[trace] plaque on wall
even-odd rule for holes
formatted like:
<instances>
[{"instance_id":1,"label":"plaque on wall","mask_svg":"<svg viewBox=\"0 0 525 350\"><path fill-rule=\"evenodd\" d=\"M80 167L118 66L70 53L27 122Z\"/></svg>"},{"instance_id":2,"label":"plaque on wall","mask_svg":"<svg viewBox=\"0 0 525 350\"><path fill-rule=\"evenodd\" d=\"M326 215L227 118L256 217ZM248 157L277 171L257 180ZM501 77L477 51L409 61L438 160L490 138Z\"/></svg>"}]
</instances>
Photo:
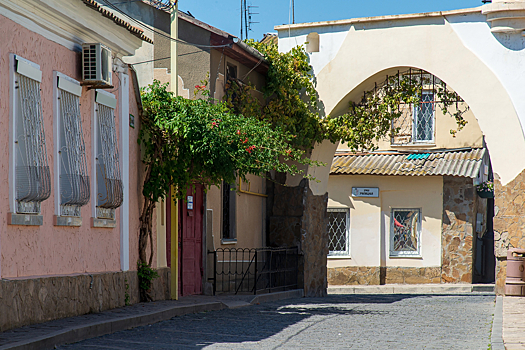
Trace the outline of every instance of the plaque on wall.
<instances>
[{"instance_id":1,"label":"plaque on wall","mask_svg":"<svg viewBox=\"0 0 525 350\"><path fill-rule=\"evenodd\" d=\"M375 197L379 197L379 188L358 187L357 187L353 187L352 190L352 197L368 197L372 198Z\"/></svg>"}]
</instances>

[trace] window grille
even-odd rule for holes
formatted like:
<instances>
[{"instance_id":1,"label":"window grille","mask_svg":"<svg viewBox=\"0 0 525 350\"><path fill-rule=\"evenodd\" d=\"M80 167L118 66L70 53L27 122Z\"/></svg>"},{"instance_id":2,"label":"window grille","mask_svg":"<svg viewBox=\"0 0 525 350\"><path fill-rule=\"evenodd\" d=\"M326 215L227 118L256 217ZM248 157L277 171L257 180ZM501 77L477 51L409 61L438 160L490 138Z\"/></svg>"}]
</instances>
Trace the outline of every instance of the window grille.
<instances>
[{"instance_id":1,"label":"window grille","mask_svg":"<svg viewBox=\"0 0 525 350\"><path fill-rule=\"evenodd\" d=\"M15 142L16 157L15 162L15 192L18 213L40 213L40 202L49 198L51 190L51 180L47 157L41 101L40 86L39 82L21 74L15 73L16 82L17 106L15 120L16 135Z\"/></svg>"},{"instance_id":2,"label":"window grille","mask_svg":"<svg viewBox=\"0 0 525 350\"><path fill-rule=\"evenodd\" d=\"M391 215L391 241L390 256L420 256L420 242L421 220L420 209L393 209Z\"/></svg>"},{"instance_id":3,"label":"window grille","mask_svg":"<svg viewBox=\"0 0 525 350\"><path fill-rule=\"evenodd\" d=\"M328 226L329 236L329 256L346 256L350 255L349 232L349 209L328 209L329 222Z\"/></svg>"},{"instance_id":4,"label":"window grille","mask_svg":"<svg viewBox=\"0 0 525 350\"><path fill-rule=\"evenodd\" d=\"M114 211L107 209L114 209L120 206L123 200L123 186L121 178L119 162L119 156L117 144L114 112L114 108L109 107L97 102L97 121L98 127L97 134L96 173L97 187L97 217L114 219Z\"/></svg>"},{"instance_id":5,"label":"window grille","mask_svg":"<svg viewBox=\"0 0 525 350\"><path fill-rule=\"evenodd\" d=\"M90 196L90 190L84 139L81 118L79 97L65 90L59 89L60 121L60 134L59 153L60 169L60 215L65 216L80 216L80 207L88 203Z\"/></svg>"},{"instance_id":6,"label":"window grille","mask_svg":"<svg viewBox=\"0 0 525 350\"><path fill-rule=\"evenodd\" d=\"M402 83L406 77L413 81L421 84L423 89L419 104L411 103L401 103L398 110L400 117L392 121L392 129L397 131L392 135L391 142L392 145L404 145L418 143L430 143L434 142L435 117L435 105L442 102L436 98L443 89L447 89L446 84L437 77L425 71L410 69L406 72L398 72L396 80ZM457 102L463 102L459 96Z\"/></svg>"},{"instance_id":7,"label":"window grille","mask_svg":"<svg viewBox=\"0 0 525 350\"><path fill-rule=\"evenodd\" d=\"M432 142L434 139L434 96L433 92L429 91L423 91L421 99L421 104L414 106L414 110L413 139L414 142Z\"/></svg>"}]
</instances>

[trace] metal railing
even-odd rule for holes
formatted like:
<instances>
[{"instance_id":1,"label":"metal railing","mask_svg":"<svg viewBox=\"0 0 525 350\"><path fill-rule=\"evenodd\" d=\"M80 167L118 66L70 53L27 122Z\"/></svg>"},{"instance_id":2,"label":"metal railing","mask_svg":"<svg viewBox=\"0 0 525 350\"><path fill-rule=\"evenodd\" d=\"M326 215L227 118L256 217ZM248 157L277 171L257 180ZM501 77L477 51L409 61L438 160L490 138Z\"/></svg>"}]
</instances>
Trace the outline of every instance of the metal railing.
<instances>
[{"instance_id":1,"label":"metal railing","mask_svg":"<svg viewBox=\"0 0 525 350\"><path fill-rule=\"evenodd\" d=\"M296 289L298 284L297 280L298 272L298 247L290 248L220 248L214 251L209 251L208 254L213 256L213 277L209 278L213 284L213 293L233 293L237 294L242 293L268 293L292 289Z\"/></svg>"}]
</instances>

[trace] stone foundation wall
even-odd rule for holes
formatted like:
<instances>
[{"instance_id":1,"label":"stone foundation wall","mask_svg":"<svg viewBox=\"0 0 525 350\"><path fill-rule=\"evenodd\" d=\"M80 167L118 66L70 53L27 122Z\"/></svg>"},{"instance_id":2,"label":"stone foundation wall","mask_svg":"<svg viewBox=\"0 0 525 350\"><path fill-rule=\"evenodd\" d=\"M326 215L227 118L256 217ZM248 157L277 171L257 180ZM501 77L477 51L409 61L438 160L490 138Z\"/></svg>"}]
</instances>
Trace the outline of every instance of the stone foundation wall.
<instances>
[{"instance_id":1,"label":"stone foundation wall","mask_svg":"<svg viewBox=\"0 0 525 350\"><path fill-rule=\"evenodd\" d=\"M435 267L418 268L408 267L342 267L340 268L332 268L328 269L328 283L331 285L367 285L400 284L418 284L441 283L441 267Z\"/></svg>"},{"instance_id":2,"label":"stone foundation wall","mask_svg":"<svg viewBox=\"0 0 525 350\"><path fill-rule=\"evenodd\" d=\"M268 180L267 191L269 195L267 204L268 226L268 245L272 247L283 247L298 246L300 251L298 282L299 288L303 288L306 296L325 296L327 292L327 273L328 237L328 220L327 209L328 195L316 196L309 189L307 180L303 179L299 186L293 187L284 186Z\"/></svg>"},{"instance_id":3,"label":"stone foundation wall","mask_svg":"<svg viewBox=\"0 0 525 350\"><path fill-rule=\"evenodd\" d=\"M110 309L125 306L126 292L129 297L129 304L139 303L138 277L136 270L126 272L116 272L67 276L46 277L29 279L6 279L0 280L0 332L10 329L57 319L104 311ZM169 287L169 269L158 269L159 277L153 281L152 296L154 300L164 300L170 298Z\"/></svg>"},{"instance_id":4,"label":"stone foundation wall","mask_svg":"<svg viewBox=\"0 0 525 350\"><path fill-rule=\"evenodd\" d=\"M507 265L506 256L508 248L525 248L525 170L513 180L503 187L497 175L494 175L495 195L494 219L493 223L494 231L494 251L496 258L496 294L504 294L504 290L506 275L506 267Z\"/></svg>"},{"instance_id":5,"label":"stone foundation wall","mask_svg":"<svg viewBox=\"0 0 525 350\"><path fill-rule=\"evenodd\" d=\"M474 188L472 179L467 178L443 176L443 207L442 230L442 265L441 278L444 283L472 283L473 268L475 253L475 245L473 242L478 202L475 188Z\"/></svg>"},{"instance_id":6,"label":"stone foundation wall","mask_svg":"<svg viewBox=\"0 0 525 350\"><path fill-rule=\"evenodd\" d=\"M372 267L354 266L352 267L329 268L327 272L328 280L329 285L380 285L380 267Z\"/></svg>"},{"instance_id":7,"label":"stone foundation wall","mask_svg":"<svg viewBox=\"0 0 525 350\"><path fill-rule=\"evenodd\" d=\"M382 284L418 284L441 283L441 273L442 275L441 267L426 267L422 268L406 267L383 267L381 272Z\"/></svg>"}]
</instances>

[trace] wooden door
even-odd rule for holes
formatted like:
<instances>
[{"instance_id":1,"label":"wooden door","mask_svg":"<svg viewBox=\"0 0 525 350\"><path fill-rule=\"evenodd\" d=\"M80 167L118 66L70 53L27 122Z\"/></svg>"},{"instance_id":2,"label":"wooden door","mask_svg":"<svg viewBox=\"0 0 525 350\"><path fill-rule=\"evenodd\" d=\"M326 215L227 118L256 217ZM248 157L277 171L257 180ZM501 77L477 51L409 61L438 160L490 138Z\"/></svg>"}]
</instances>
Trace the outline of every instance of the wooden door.
<instances>
[{"instance_id":1,"label":"wooden door","mask_svg":"<svg viewBox=\"0 0 525 350\"><path fill-rule=\"evenodd\" d=\"M202 185L196 185L188 189L185 201L180 201L179 212L179 236L181 241L180 250L180 282L182 295L189 295L202 294L202 250L203 224L204 202L203 204L204 189Z\"/></svg>"}]
</instances>

